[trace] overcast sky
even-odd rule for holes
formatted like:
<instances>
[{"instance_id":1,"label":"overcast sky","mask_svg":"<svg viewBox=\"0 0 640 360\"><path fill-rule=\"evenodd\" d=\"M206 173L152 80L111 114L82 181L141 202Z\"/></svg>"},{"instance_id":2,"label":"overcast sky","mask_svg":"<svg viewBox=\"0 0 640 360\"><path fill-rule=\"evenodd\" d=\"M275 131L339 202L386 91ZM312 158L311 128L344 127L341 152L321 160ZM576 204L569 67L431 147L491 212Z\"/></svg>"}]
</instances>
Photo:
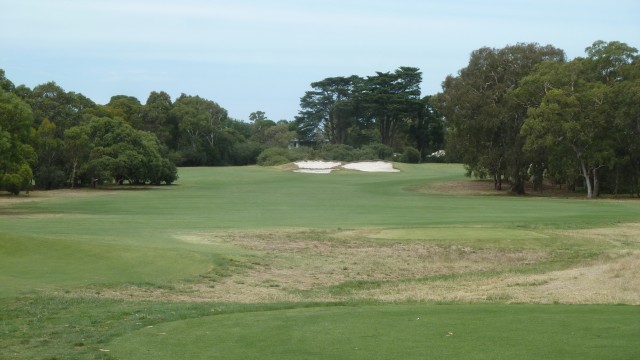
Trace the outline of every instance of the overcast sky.
<instances>
[{"instance_id":1,"label":"overcast sky","mask_svg":"<svg viewBox=\"0 0 640 360\"><path fill-rule=\"evenodd\" d=\"M640 49L640 0L500 0L492 1L450 0L274 0L270 1L242 0L227 1L217 0L0 0L0 66L14 83L32 87L52 80L67 91L79 92L101 104L107 103L112 95L134 95L144 104L151 91L167 91L174 99L182 93L197 95L218 102L235 119L246 120L251 112L261 110L272 120L292 120L299 110L299 100L310 87L310 83L334 76L373 75L377 71L392 71L401 66L419 67L423 73L422 95L437 94L445 77L466 66L471 52L483 46L499 47L520 42L550 44L565 50L569 58L584 56L584 49L597 40L620 41Z\"/></svg>"}]
</instances>

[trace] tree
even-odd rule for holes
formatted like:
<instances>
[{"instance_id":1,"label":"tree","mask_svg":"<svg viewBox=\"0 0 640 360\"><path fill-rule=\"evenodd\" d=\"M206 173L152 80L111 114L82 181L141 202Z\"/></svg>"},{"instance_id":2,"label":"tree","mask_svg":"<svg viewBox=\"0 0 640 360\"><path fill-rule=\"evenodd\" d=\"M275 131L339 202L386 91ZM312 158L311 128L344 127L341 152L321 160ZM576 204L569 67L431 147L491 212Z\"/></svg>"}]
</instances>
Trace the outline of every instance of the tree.
<instances>
[{"instance_id":1,"label":"tree","mask_svg":"<svg viewBox=\"0 0 640 360\"><path fill-rule=\"evenodd\" d=\"M66 132L68 145L68 156L74 163L74 169L80 172L81 177L94 183L96 178L105 181L113 181L122 185L126 180L130 183L143 184L147 183L158 184L162 182L169 184L177 179L177 172L174 165L162 154L160 141L151 133L135 129L122 119L100 118L94 117L85 125L70 129ZM82 148L88 144L88 154ZM72 184L75 178L72 174Z\"/></svg>"},{"instance_id":2,"label":"tree","mask_svg":"<svg viewBox=\"0 0 640 360\"><path fill-rule=\"evenodd\" d=\"M408 144L416 149L420 154L420 160L426 156L444 148L445 131L444 118L433 105L433 96L427 96L422 99L423 108L419 116L407 119L406 125L403 129L408 139Z\"/></svg>"},{"instance_id":3,"label":"tree","mask_svg":"<svg viewBox=\"0 0 640 360\"><path fill-rule=\"evenodd\" d=\"M35 161L36 157L35 153L29 144L32 136L33 113L27 104L15 95L0 89L0 188L8 191L16 195L23 190L28 190L30 184L33 176L31 166Z\"/></svg>"},{"instance_id":4,"label":"tree","mask_svg":"<svg viewBox=\"0 0 640 360\"><path fill-rule=\"evenodd\" d=\"M77 126L65 131L64 136L64 149L68 167L70 167L69 172L69 182L72 188L74 188L77 182L77 174L82 171L84 165L88 162L91 151L93 145L89 138L90 130L85 126Z\"/></svg>"},{"instance_id":5,"label":"tree","mask_svg":"<svg viewBox=\"0 0 640 360\"><path fill-rule=\"evenodd\" d=\"M229 133L224 131L228 118L227 111L214 102L195 96L189 96L182 94L175 102L171 114L176 120L180 134L180 148L185 154L185 163L189 165L220 165L225 163L225 155L231 148Z\"/></svg>"},{"instance_id":6,"label":"tree","mask_svg":"<svg viewBox=\"0 0 640 360\"><path fill-rule=\"evenodd\" d=\"M33 110L35 126L39 126L42 121L46 118L56 125L57 136L61 138L66 129L79 125L83 120L83 112L87 109L91 109L96 107L95 103L81 94L77 94L72 92L68 93L54 82L49 82L44 84L36 86L32 91L28 92L28 96L26 100Z\"/></svg>"},{"instance_id":7,"label":"tree","mask_svg":"<svg viewBox=\"0 0 640 360\"><path fill-rule=\"evenodd\" d=\"M528 169L533 160L523 150L525 140L521 135L520 129L526 118L527 108L522 103L514 102L507 94L518 87L522 78L531 73L536 65L545 62L563 62L565 58L563 51L551 46L541 46L537 44L518 44L500 49L482 48L472 52L468 66L459 71L458 77L448 76L443 85L443 92L437 95L437 108L446 118L448 127L447 148L448 152L461 158L469 173L479 177L493 176L495 189L501 189L503 176L511 181L513 193L524 193L524 184L528 176Z\"/></svg>"},{"instance_id":8,"label":"tree","mask_svg":"<svg viewBox=\"0 0 640 360\"><path fill-rule=\"evenodd\" d=\"M622 166L632 161L636 149L633 144L637 142L637 138L627 136L634 133L634 127L637 116L633 100L637 93L634 85L636 72L632 70L637 60L637 50L619 42L609 43L598 41L585 50L590 57L573 59L570 63L554 66L541 67L523 82L527 87L536 87L543 90L543 96L540 105L530 107L529 118L521 131L528 137L527 142L528 148L544 148L551 149L556 157L573 158L585 185L589 199L598 197L601 186L602 174L613 169L619 173ZM565 161L559 163L567 165L572 162Z\"/></svg>"},{"instance_id":9,"label":"tree","mask_svg":"<svg viewBox=\"0 0 640 360\"><path fill-rule=\"evenodd\" d=\"M617 192L621 186L627 185L630 193L635 194L640 198L640 140L640 96L640 61L636 61L628 66L636 69L635 75L629 74L629 80L614 84L612 88L612 99L615 103L613 116L615 127L622 130L617 132L615 139L617 146L615 173L615 182L614 191Z\"/></svg>"},{"instance_id":10,"label":"tree","mask_svg":"<svg viewBox=\"0 0 640 360\"><path fill-rule=\"evenodd\" d=\"M422 80L421 72L417 68L407 67L401 67L393 73L385 73L379 72L374 76L368 77L357 90L357 102L362 109L363 117L375 124L379 134L381 144L391 146L398 132L409 121L422 117L423 105L420 99L420 84Z\"/></svg>"},{"instance_id":11,"label":"tree","mask_svg":"<svg viewBox=\"0 0 640 360\"><path fill-rule=\"evenodd\" d=\"M606 110L601 108L605 106L606 89L604 85L586 87L576 92L571 92L564 89L555 89L548 92L540 106L531 109L526 125L523 129L523 133L527 135L530 148L541 144L545 146L565 149L555 153L556 156L573 154L585 183L588 198L598 197L599 183L598 171L605 166L612 156L611 148L607 142L609 127L605 117Z\"/></svg>"},{"instance_id":12,"label":"tree","mask_svg":"<svg viewBox=\"0 0 640 360\"><path fill-rule=\"evenodd\" d=\"M143 120L142 118L143 108L140 102L136 97L123 95L111 96L110 102L106 105L103 108L111 118L119 117L123 119L136 129L143 129Z\"/></svg>"},{"instance_id":13,"label":"tree","mask_svg":"<svg viewBox=\"0 0 640 360\"><path fill-rule=\"evenodd\" d=\"M33 143L37 156L37 161L34 178L37 187L48 190L63 186L68 179L65 174L64 153L64 144L63 140L57 137L56 125L46 118L40 124L35 134Z\"/></svg>"},{"instance_id":14,"label":"tree","mask_svg":"<svg viewBox=\"0 0 640 360\"><path fill-rule=\"evenodd\" d=\"M314 90L306 92L300 101L301 110L296 121L301 136L305 142L314 142L319 134L333 144L348 144L349 131L355 124L355 112L353 100L354 88L363 80L357 76L349 77L332 77L310 84Z\"/></svg>"},{"instance_id":15,"label":"tree","mask_svg":"<svg viewBox=\"0 0 640 360\"><path fill-rule=\"evenodd\" d=\"M0 69L0 90L2 90L6 92L13 92L15 89L15 85L10 80L6 78L4 69Z\"/></svg>"},{"instance_id":16,"label":"tree","mask_svg":"<svg viewBox=\"0 0 640 360\"><path fill-rule=\"evenodd\" d=\"M178 131L177 124L171 116L171 111L173 107L170 95L163 91L159 92L152 91L150 94L141 112L142 130L150 132L156 135L161 142L173 150L177 147Z\"/></svg>"},{"instance_id":17,"label":"tree","mask_svg":"<svg viewBox=\"0 0 640 360\"><path fill-rule=\"evenodd\" d=\"M266 113L262 111L253 112L249 115L249 119L251 122L251 140L252 140L264 146L268 140L267 136L267 132L271 127L276 126L275 122L267 118Z\"/></svg>"}]
</instances>

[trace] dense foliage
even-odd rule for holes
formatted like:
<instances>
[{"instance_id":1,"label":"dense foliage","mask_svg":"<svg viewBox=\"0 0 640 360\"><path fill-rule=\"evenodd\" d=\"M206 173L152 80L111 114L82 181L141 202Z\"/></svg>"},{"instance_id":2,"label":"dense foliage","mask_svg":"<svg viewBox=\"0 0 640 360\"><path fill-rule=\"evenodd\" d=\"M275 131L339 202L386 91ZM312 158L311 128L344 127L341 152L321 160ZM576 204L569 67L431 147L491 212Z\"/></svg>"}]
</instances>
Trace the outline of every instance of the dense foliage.
<instances>
[{"instance_id":1,"label":"dense foliage","mask_svg":"<svg viewBox=\"0 0 640 360\"><path fill-rule=\"evenodd\" d=\"M498 189L504 180L509 181L513 192L524 193L525 183L530 181L538 188L547 180L573 188L583 186L589 198L597 197L602 190L614 193L624 192L640 195L640 149L637 144L640 131L640 59L638 50L623 43L598 41L586 49L587 57L566 61L563 51L549 46L543 47L536 44L519 44L501 49L482 48L472 53L468 66L460 71L457 76L449 76L443 84L443 92L437 95L435 103L447 120L448 151L464 162L469 173L481 177L492 177Z\"/></svg>"},{"instance_id":2,"label":"dense foliage","mask_svg":"<svg viewBox=\"0 0 640 360\"><path fill-rule=\"evenodd\" d=\"M125 183L171 183L178 177L175 166L272 165L303 159L319 159L349 161L381 159L414 163L425 161L459 161L464 163L469 175L493 179L497 190L507 181L513 192L523 194L528 183L539 189L546 183L560 184L571 189L583 188L589 197L596 197L602 192L640 194L640 59L638 50L623 43L598 41L586 49L587 57L567 60L564 51L549 45L517 44L498 49L485 47L472 52L468 65L442 83L442 92L433 96L421 96L422 74L418 68L401 67L392 72L377 72L371 76L330 77L313 83L300 100L300 111L294 121L271 121L262 110L251 113L247 122L231 119L223 107L211 100L183 94L173 101L166 92L151 92L144 104L134 97L123 95L113 96L107 105L98 105L81 94L65 91L52 81L30 89L23 85L16 86L0 72L0 189L16 193L33 186L47 189L104 182Z\"/></svg>"},{"instance_id":3,"label":"dense foliage","mask_svg":"<svg viewBox=\"0 0 640 360\"><path fill-rule=\"evenodd\" d=\"M401 67L392 73L377 72L376 75L363 78L357 76L328 78L311 84L313 90L306 92L301 99L301 111L296 121L301 139L307 143L327 142L332 144L347 145L358 148L366 145L379 144L391 147L400 153L407 147L412 147L418 150L422 158L441 149L444 141L444 129L442 119L432 106L430 97L421 98L420 84L422 80L422 75L418 68Z\"/></svg>"}]
</instances>

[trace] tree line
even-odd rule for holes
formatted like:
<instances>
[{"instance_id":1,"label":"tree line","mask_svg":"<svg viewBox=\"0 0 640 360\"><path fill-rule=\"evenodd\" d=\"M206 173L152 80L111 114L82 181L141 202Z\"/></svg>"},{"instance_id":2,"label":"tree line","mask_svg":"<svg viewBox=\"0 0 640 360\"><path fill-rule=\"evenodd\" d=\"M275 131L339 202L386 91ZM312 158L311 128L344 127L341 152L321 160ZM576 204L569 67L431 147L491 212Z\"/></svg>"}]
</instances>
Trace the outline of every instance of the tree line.
<instances>
[{"instance_id":1,"label":"tree line","mask_svg":"<svg viewBox=\"0 0 640 360\"><path fill-rule=\"evenodd\" d=\"M589 197L596 197L602 192L640 194L640 68L638 50L624 43L598 41L586 49L586 57L567 60L564 51L549 45L517 44L498 49L485 47L472 52L467 66L444 80L441 92L432 96L421 96L422 74L418 68L404 67L363 77L357 75L330 77L313 83L300 99L300 111L294 120L272 121L261 111L250 113L248 121L232 120L224 108L212 100L184 94L174 100L165 92L151 92L144 104L134 96L114 95L106 105L99 105L81 94L64 90L52 81L31 89L23 85L15 86L0 68L0 189L16 193L34 186L45 189L93 185L100 183L170 184L177 179L176 166L273 165L301 159L318 159L352 161L381 159L410 162L443 161L463 162L470 176L493 179L497 190L507 182L512 192L523 194L528 183L538 188L549 182L573 189L584 188Z\"/></svg>"},{"instance_id":2,"label":"tree line","mask_svg":"<svg viewBox=\"0 0 640 360\"><path fill-rule=\"evenodd\" d=\"M31 89L23 85L15 86L0 68L0 151L0 189L16 193L34 186L43 189L82 186L94 186L99 183L169 184L177 179L176 166L215 166L260 164L271 165L304 158L329 158L339 160L394 159L394 151L410 150L402 159L414 162L420 161L421 153L441 148L444 140L443 124L425 99L420 99L421 74L417 68L401 68L393 73L378 73L370 78L349 77L347 85L335 78L311 84L315 90L307 93L301 101L300 115L293 121L273 121L262 111L252 112L247 121L232 119L224 108L212 100L183 94L174 100L165 92L151 92L144 104L134 97L123 95L112 96L108 104L99 105L81 94L64 90L53 81Z\"/></svg>"},{"instance_id":3,"label":"tree line","mask_svg":"<svg viewBox=\"0 0 640 360\"><path fill-rule=\"evenodd\" d=\"M535 44L519 44L499 49L482 47L471 54L468 66L459 71L458 76L450 76L443 82L443 91L435 96L434 102L447 121L447 150L464 163L470 175L493 178L496 189L501 189L503 181L509 182L511 191L522 195L525 191L525 183L531 183L538 189L546 182L563 185L571 189L583 188L589 198L596 198L602 192L640 195L640 59L637 49L621 42L598 41L586 48L586 56L568 60L561 49Z\"/></svg>"}]
</instances>

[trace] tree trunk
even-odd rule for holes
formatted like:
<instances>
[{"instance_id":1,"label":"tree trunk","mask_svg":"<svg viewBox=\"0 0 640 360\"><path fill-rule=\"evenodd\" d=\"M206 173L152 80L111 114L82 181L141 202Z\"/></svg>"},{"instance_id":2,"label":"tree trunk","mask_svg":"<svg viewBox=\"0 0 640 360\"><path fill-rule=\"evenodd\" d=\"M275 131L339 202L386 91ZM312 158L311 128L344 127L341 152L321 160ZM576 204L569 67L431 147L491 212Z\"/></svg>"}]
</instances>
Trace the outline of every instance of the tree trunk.
<instances>
[{"instance_id":1,"label":"tree trunk","mask_svg":"<svg viewBox=\"0 0 640 360\"><path fill-rule=\"evenodd\" d=\"M524 195L525 193L525 183L522 179L518 178L514 178L514 183L513 183L510 191L513 193L520 195Z\"/></svg>"},{"instance_id":2,"label":"tree trunk","mask_svg":"<svg viewBox=\"0 0 640 360\"><path fill-rule=\"evenodd\" d=\"M77 168L77 163L78 163L77 159L73 161L73 163L71 177L70 182L71 180L71 189L73 189L75 185L75 179Z\"/></svg>"},{"instance_id":3,"label":"tree trunk","mask_svg":"<svg viewBox=\"0 0 640 360\"><path fill-rule=\"evenodd\" d=\"M599 180L598 171L597 173L598 168L594 168L593 171L593 191L592 198L597 198L599 195L599 190L600 184Z\"/></svg>"},{"instance_id":4,"label":"tree trunk","mask_svg":"<svg viewBox=\"0 0 640 360\"><path fill-rule=\"evenodd\" d=\"M587 197L589 198L593 198L593 192L591 183L591 179L588 171L586 165L583 160L580 160L581 170L581 172L585 182L585 186L587 187Z\"/></svg>"}]
</instances>

